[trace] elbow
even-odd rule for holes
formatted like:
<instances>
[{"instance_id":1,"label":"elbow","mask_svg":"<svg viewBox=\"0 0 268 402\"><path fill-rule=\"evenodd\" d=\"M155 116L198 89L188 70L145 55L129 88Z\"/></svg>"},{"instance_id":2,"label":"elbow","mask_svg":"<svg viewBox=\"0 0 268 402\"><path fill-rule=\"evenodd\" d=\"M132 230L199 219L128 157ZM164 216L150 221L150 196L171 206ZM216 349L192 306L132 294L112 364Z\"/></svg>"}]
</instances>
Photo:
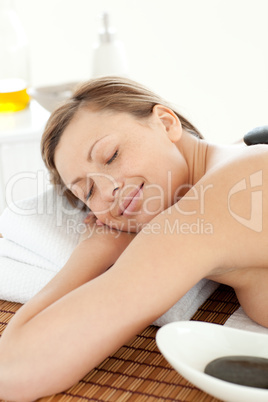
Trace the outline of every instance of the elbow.
<instances>
[{"instance_id":1,"label":"elbow","mask_svg":"<svg viewBox=\"0 0 268 402\"><path fill-rule=\"evenodd\" d=\"M20 380L17 380L16 375L12 375L12 372L8 376L6 368L4 373L1 366L0 373L1 377L0 382L0 396L1 400L10 401L27 402L32 401L36 399L36 395L31 392L31 386L27 387L27 385Z\"/></svg>"},{"instance_id":2,"label":"elbow","mask_svg":"<svg viewBox=\"0 0 268 402\"><path fill-rule=\"evenodd\" d=\"M35 368L29 366L26 368L20 352L17 348L18 342L14 339L7 339L3 336L0 343L0 400L11 401L28 402L36 399L36 390L33 388L34 380L32 375Z\"/></svg>"},{"instance_id":3,"label":"elbow","mask_svg":"<svg viewBox=\"0 0 268 402\"><path fill-rule=\"evenodd\" d=\"M32 378L26 378L25 375L19 375L18 367L12 368L10 364L8 371L6 366L3 368L1 364L0 371L0 400L10 401L27 402L35 400L41 395L36 391L36 386Z\"/></svg>"},{"instance_id":4,"label":"elbow","mask_svg":"<svg viewBox=\"0 0 268 402\"><path fill-rule=\"evenodd\" d=\"M0 380L0 399L6 401L29 402L34 401L42 397L46 397L55 393L46 388L46 391L41 383L35 382L34 378L30 375L27 379L25 376L18 377L17 375L12 375L8 379L6 375L5 381Z\"/></svg>"},{"instance_id":5,"label":"elbow","mask_svg":"<svg viewBox=\"0 0 268 402\"><path fill-rule=\"evenodd\" d=\"M9 401L26 402L30 402L35 400L39 398L35 396L35 395L28 391L26 393L20 386L16 386L19 385L14 383L10 386L6 384L5 383L4 390L1 389L0 395L1 399L2 400Z\"/></svg>"},{"instance_id":6,"label":"elbow","mask_svg":"<svg viewBox=\"0 0 268 402\"><path fill-rule=\"evenodd\" d=\"M32 361L27 364L13 353L8 356L7 353L2 354L0 351L0 400L10 401L27 402L37 400L38 398L50 395L54 393L46 382L47 379L39 375L38 364Z\"/></svg>"},{"instance_id":7,"label":"elbow","mask_svg":"<svg viewBox=\"0 0 268 402\"><path fill-rule=\"evenodd\" d=\"M0 400L23 402L27 402L34 401L42 397L49 396L67 389L72 386L77 382L77 378L70 379L67 383L63 377L54 374L53 370L44 369L42 363L36 359L24 359L16 358L15 354L8 359L1 359L1 352L0 354Z\"/></svg>"},{"instance_id":8,"label":"elbow","mask_svg":"<svg viewBox=\"0 0 268 402\"><path fill-rule=\"evenodd\" d=\"M38 398L47 396L55 393L52 384L56 387L51 374L52 370L45 370L40 359L36 354L31 352L25 343L21 341L18 331L16 333L8 336L2 336L0 343L0 400L22 402L27 402L37 400Z\"/></svg>"}]
</instances>

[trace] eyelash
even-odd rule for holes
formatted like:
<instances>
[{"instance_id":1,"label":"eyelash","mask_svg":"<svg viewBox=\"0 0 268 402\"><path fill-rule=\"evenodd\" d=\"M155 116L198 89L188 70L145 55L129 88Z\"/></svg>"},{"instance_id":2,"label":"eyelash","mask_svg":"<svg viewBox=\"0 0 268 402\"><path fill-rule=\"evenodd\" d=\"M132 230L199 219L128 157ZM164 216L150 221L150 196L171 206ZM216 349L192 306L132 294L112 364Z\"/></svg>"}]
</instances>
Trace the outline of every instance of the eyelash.
<instances>
[{"instance_id":1,"label":"eyelash","mask_svg":"<svg viewBox=\"0 0 268 402\"><path fill-rule=\"evenodd\" d=\"M112 157L105 163L108 165L109 165L117 158L118 154L118 150L116 150Z\"/></svg>"},{"instance_id":2,"label":"eyelash","mask_svg":"<svg viewBox=\"0 0 268 402\"><path fill-rule=\"evenodd\" d=\"M93 184L90 189L90 190L86 196L86 200L87 202L92 195L93 193Z\"/></svg>"},{"instance_id":3,"label":"eyelash","mask_svg":"<svg viewBox=\"0 0 268 402\"><path fill-rule=\"evenodd\" d=\"M117 158L118 154L118 150L116 150L112 157L106 162L106 165L109 165ZM87 195L86 196L86 201L88 201L90 197L91 197L93 193L93 189L94 185L92 185Z\"/></svg>"}]
</instances>

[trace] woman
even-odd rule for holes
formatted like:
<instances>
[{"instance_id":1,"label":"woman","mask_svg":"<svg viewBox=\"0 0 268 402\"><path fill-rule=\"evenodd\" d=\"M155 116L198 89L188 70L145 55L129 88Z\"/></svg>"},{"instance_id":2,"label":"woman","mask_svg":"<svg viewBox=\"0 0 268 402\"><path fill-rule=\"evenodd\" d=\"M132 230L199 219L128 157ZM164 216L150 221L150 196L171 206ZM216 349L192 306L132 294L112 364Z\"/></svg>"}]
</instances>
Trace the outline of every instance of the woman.
<instances>
[{"instance_id":1,"label":"woman","mask_svg":"<svg viewBox=\"0 0 268 402\"><path fill-rule=\"evenodd\" d=\"M100 362L164 313L203 277L234 287L242 306L249 316L262 325L268 326L268 279L267 260L268 184L267 147L260 145L249 147L243 145L217 146L200 139L198 131L182 116L177 113L166 102L138 84L126 79L107 77L87 82L75 92L71 99L53 113L48 122L42 141L42 153L55 185L65 188L68 199L75 205L80 202L90 211L87 221L89 229L88 234L78 246L65 266L43 290L19 310L6 329L0 343L0 395L2 399L29 400L62 391L75 383Z\"/></svg>"}]
</instances>

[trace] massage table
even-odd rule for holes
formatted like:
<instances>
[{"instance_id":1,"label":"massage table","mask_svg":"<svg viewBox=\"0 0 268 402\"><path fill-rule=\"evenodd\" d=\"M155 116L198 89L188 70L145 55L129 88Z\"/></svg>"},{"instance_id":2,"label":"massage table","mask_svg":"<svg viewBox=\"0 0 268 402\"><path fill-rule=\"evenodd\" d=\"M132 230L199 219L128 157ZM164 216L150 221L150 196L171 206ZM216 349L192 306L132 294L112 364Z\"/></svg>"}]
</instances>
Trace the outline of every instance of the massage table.
<instances>
[{"instance_id":1,"label":"massage table","mask_svg":"<svg viewBox=\"0 0 268 402\"><path fill-rule=\"evenodd\" d=\"M40 401L111 401L118 402L173 401L215 402L219 400L205 393L189 382L179 374L169 365L156 346L155 337L158 327L152 325L148 327L127 344L123 346L114 354L109 357L97 367L89 372L85 377L72 387L56 395L41 398ZM240 306L233 290L221 284L200 307L193 316L192 320L209 322L222 325ZM0 304L0 335L4 331L8 322L20 308L21 304L2 300Z\"/></svg>"}]
</instances>

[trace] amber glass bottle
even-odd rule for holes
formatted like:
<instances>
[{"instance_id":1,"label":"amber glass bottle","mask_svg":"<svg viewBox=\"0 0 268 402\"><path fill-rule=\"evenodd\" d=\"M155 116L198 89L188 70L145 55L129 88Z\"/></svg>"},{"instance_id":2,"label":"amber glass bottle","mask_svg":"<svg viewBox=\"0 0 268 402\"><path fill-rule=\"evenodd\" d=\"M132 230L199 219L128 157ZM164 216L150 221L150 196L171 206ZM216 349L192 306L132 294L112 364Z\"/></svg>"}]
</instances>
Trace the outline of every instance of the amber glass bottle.
<instances>
[{"instance_id":1,"label":"amber glass bottle","mask_svg":"<svg viewBox=\"0 0 268 402\"><path fill-rule=\"evenodd\" d=\"M29 48L27 38L21 22L14 8L11 0L0 0L0 113L13 112L21 110L27 107L30 98L27 92L27 89L29 81Z\"/></svg>"}]
</instances>

